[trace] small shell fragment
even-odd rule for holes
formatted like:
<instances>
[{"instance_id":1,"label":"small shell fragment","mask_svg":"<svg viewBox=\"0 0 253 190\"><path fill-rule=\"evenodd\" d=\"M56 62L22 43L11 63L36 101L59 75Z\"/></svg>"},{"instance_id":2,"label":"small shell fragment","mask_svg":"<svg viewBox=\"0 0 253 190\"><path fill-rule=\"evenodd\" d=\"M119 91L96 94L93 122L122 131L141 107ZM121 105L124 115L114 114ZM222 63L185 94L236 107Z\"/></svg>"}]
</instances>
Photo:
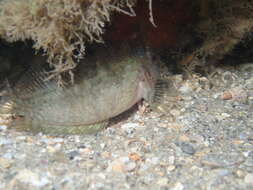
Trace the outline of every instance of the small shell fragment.
<instances>
[{"instance_id":1,"label":"small shell fragment","mask_svg":"<svg viewBox=\"0 0 253 190\"><path fill-rule=\"evenodd\" d=\"M233 88L222 93L224 94L221 95L221 99L224 100L231 100L243 103L246 103L247 101L248 95L246 90L241 87L237 87Z\"/></svg>"}]
</instances>

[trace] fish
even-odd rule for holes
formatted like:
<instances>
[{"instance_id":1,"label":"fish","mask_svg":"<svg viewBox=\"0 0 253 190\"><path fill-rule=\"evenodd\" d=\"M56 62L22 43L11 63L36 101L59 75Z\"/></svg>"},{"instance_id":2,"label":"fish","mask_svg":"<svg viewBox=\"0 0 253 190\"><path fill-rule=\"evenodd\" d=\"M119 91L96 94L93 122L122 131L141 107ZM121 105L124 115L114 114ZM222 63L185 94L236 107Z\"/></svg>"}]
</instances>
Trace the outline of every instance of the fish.
<instances>
[{"instance_id":1,"label":"fish","mask_svg":"<svg viewBox=\"0 0 253 190\"><path fill-rule=\"evenodd\" d=\"M50 72L38 65L46 65L44 64L30 64L35 66L30 69L15 83L8 88L8 94L2 97L0 105L0 113L11 114L14 119L7 125L11 128L14 128L18 130L53 135L90 134L95 133L103 129L107 126L110 119L128 110L143 99L152 105L155 95L155 87L159 73L157 67L150 57L144 54L132 53L122 53L108 51L108 48L103 48L94 55L85 57L73 71L74 75L74 83L65 85L59 87L56 79L46 80Z\"/></svg>"}]
</instances>

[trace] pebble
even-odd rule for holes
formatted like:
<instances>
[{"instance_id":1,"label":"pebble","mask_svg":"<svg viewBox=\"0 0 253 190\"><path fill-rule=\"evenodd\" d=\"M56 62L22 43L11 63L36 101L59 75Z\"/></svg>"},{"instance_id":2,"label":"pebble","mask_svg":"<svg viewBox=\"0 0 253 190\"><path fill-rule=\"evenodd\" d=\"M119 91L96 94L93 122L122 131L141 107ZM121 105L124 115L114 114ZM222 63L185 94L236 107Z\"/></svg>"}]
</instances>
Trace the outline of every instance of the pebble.
<instances>
[{"instance_id":1,"label":"pebble","mask_svg":"<svg viewBox=\"0 0 253 190\"><path fill-rule=\"evenodd\" d=\"M251 78L245 81L244 87L252 90L253 88L253 77L251 77Z\"/></svg>"},{"instance_id":2,"label":"pebble","mask_svg":"<svg viewBox=\"0 0 253 190\"><path fill-rule=\"evenodd\" d=\"M0 146L10 144L13 142L11 140L5 137L0 137Z\"/></svg>"},{"instance_id":3,"label":"pebble","mask_svg":"<svg viewBox=\"0 0 253 190\"><path fill-rule=\"evenodd\" d=\"M161 186L166 186L167 185L169 180L167 179L169 178L164 177L162 178L160 178L157 180L157 184Z\"/></svg>"},{"instance_id":4,"label":"pebble","mask_svg":"<svg viewBox=\"0 0 253 190\"><path fill-rule=\"evenodd\" d=\"M38 174L27 169L22 169L24 170L20 170L15 178L21 182L24 183L30 184L34 186L41 187L42 187L48 184L49 182L49 180L45 177L40 178Z\"/></svg>"},{"instance_id":5,"label":"pebble","mask_svg":"<svg viewBox=\"0 0 253 190\"><path fill-rule=\"evenodd\" d=\"M183 76L182 74L177 74L173 76L173 80L175 84L179 84L183 82L184 81Z\"/></svg>"},{"instance_id":6,"label":"pebble","mask_svg":"<svg viewBox=\"0 0 253 190\"><path fill-rule=\"evenodd\" d=\"M14 159L14 157L13 153L9 152L8 152L4 154L3 153L2 158L4 158L10 160Z\"/></svg>"},{"instance_id":7,"label":"pebble","mask_svg":"<svg viewBox=\"0 0 253 190\"><path fill-rule=\"evenodd\" d=\"M80 155L79 151L74 150L74 151L69 152L67 155L70 160L73 160L75 157Z\"/></svg>"},{"instance_id":8,"label":"pebble","mask_svg":"<svg viewBox=\"0 0 253 190\"><path fill-rule=\"evenodd\" d=\"M101 143L100 146L103 150L106 146L106 144L105 143Z\"/></svg>"},{"instance_id":9,"label":"pebble","mask_svg":"<svg viewBox=\"0 0 253 190\"><path fill-rule=\"evenodd\" d=\"M190 82L186 82L178 89L180 93L184 94L188 94L192 92L193 90L193 86L192 88L191 84L188 83Z\"/></svg>"},{"instance_id":10,"label":"pebble","mask_svg":"<svg viewBox=\"0 0 253 190\"><path fill-rule=\"evenodd\" d=\"M136 153L131 153L128 155L129 159L131 159L133 161L140 161L141 159L141 157Z\"/></svg>"},{"instance_id":11,"label":"pebble","mask_svg":"<svg viewBox=\"0 0 253 190\"><path fill-rule=\"evenodd\" d=\"M127 124L123 124L121 127L125 133L130 134L134 133L134 132L139 125L136 123L125 123Z\"/></svg>"},{"instance_id":12,"label":"pebble","mask_svg":"<svg viewBox=\"0 0 253 190\"><path fill-rule=\"evenodd\" d=\"M167 167L167 171L170 172L174 170L175 170L176 166L174 165L170 165Z\"/></svg>"},{"instance_id":13,"label":"pebble","mask_svg":"<svg viewBox=\"0 0 253 190\"><path fill-rule=\"evenodd\" d=\"M241 170L238 170L234 173L238 176L236 177L243 178L241 177L245 176L245 172Z\"/></svg>"},{"instance_id":14,"label":"pebble","mask_svg":"<svg viewBox=\"0 0 253 190\"><path fill-rule=\"evenodd\" d=\"M133 171L136 167L136 163L134 162L130 162L126 164L125 164L123 169L125 169L123 170L129 172Z\"/></svg>"},{"instance_id":15,"label":"pebble","mask_svg":"<svg viewBox=\"0 0 253 190\"><path fill-rule=\"evenodd\" d=\"M8 159L2 158L0 156L0 168L6 169L11 167L11 166L13 162L13 161Z\"/></svg>"},{"instance_id":16,"label":"pebble","mask_svg":"<svg viewBox=\"0 0 253 190\"><path fill-rule=\"evenodd\" d=\"M51 144L62 143L64 142L64 139L62 138L54 138L50 139L50 142L47 142Z\"/></svg>"},{"instance_id":17,"label":"pebble","mask_svg":"<svg viewBox=\"0 0 253 190\"><path fill-rule=\"evenodd\" d=\"M246 103L247 102L248 94L246 90L241 87L234 87L236 88L232 88L226 91L221 95L221 99L224 100L231 100L243 103Z\"/></svg>"},{"instance_id":18,"label":"pebble","mask_svg":"<svg viewBox=\"0 0 253 190\"><path fill-rule=\"evenodd\" d=\"M174 187L169 190L184 190L184 185L182 183L178 182L177 182Z\"/></svg>"},{"instance_id":19,"label":"pebble","mask_svg":"<svg viewBox=\"0 0 253 190\"><path fill-rule=\"evenodd\" d=\"M0 125L0 131L6 131L7 130L7 126L5 125Z\"/></svg>"},{"instance_id":20,"label":"pebble","mask_svg":"<svg viewBox=\"0 0 253 190\"><path fill-rule=\"evenodd\" d=\"M187 154L191 155L195 154L196 151L193 147L193 146L188 143L182 142L184 143L180 143L180 147L183 152Z\"/></svg>"},{"instance_id":21,"label":"pebble","mask_svg":"<svg viewBox=\"0 0 253 190\"><path fill-rule=\"evenodd\" d=\"M49 145L48 147L47 145L47 151L51 153L53 153L57 151L54 147Z\"/></svg>"},{"instance_id":22,"label":"pebble","mask_svg":"<svg viewBox=\"0 0 253 190\"><path fill-rule=\"evenodd\" d=\"M157 157L153 157L149 159L146 160L149 162L153 164L154 165L158 164L159 162L159 158Z\"/></svg>"},{"instance_id":23,"label":"pebble","mask_svg":"<svg viewBox=\"0 0 253 190\"><path fill-rule=\"evenodd\" d=\"M175 117L176 117L180 116L181 112L179 110L173 109L170 111L170 114L174 116Z\"/></svg>"},{"instance_id":24,"label":"pebble","mask_svg":"<svg viewBox=\"0 0 253 190\"><path fill-rule=\"evenodd\" d=\"M18 136L16 139L16 140L20 141L24 141L29 137L25 136Z\"/></svg>"},{"instance_id":25,"label":"pebble","mask_svg":"<svg viewBox=\"0 0 253 190\"><path fill-rule=\"evenodd\" d=\"M248 173L244 178L244 182L247 184L252 186L253 188L253 173Z\"/></svg>"},{"instance_id":26,"label":"pebble","mask_svg":"<svg viewBox=\"0 0 253 190\"><path fill-rule=\"evenodd\" d=\"M171 166L172 165L175 163L175 156L169 156L168 158L168 162Z\"/></svg>"},{"instance_id":27,"label":"pebble","mask_svg":"<svg viewBox=\"0 0 253 190\"><path fill-rule=\"evenodd\" d=\"M179 136L179 140L183 142L187 142L191 139L186 135L184 134Z\"/></svg>"},{"instance_id":28,"label":"pebble","mask_svg":"<svg viewBox=\"0 0 253 190\"><path fill-rule=\"evenodd\" d=\"M214 169L209 173L214 176L215 176L215 178L226 176L230 174L229 170L225 169Z\"/></svg>"},{"instance_id":29,"label":"pebble","mask_svg":"<svg viewBox=\"0 0 253 190\"><path fill-rule=\"evenodd\" d=\"M221 93L216 93L211 96L215 99L221 98L220 97L223 95Z\"/></svg>"},{"instance_id":30,"label":"pebble","mask_svg":"<svg viewBox=\"0 0 253 190\"><path fill-rule=\"evenodd\" d=\"M220 121L225 120L230 117L231 117L231 115L227 113L222 113L218 115L217 114L217 119Z\"/></svg>"},{"instance_id":31,"label":"pebble","mask_svg":"<svg viewBox=\"0 0 253 190\"><path fill-rule=\"evenodd\" d=\"M109 168L109 172L111 170L115 172L129 172L133 171L136 167L136 163L132 161L127 157L122 157L117 159L112 162L111 163L108 168Z\"/></svg>"}]
</instances>

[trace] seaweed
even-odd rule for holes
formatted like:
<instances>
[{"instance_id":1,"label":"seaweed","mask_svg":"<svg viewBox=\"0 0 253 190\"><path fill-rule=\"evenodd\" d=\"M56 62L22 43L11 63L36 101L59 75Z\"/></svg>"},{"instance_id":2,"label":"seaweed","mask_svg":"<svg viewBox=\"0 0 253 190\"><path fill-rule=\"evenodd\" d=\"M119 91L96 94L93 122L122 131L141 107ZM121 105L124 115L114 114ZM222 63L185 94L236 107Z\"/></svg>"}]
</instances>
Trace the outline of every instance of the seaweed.
<instances>
[{"instance_id":1,"label":"seaweed","mask_svg":"<svg viewBox=\"0 0 253 190\"><path fill-rule=\"evenodd\" d=\"M202 5L205 10L206 15L202 16L202 20L196 28L197 32L202 36L204 42L201 48L197 49L198 53L207 56L212 56L217 60L221 59L230 52L231 52L236 45L250 35L253 27L253 2L249 0L243 0L239 1L233 0L211 1L206 1L202 0L206 5Z\"/></svg>"},{"instance_id":2,"label":"seaweed","mask_svg":"<svg viewBox=\"0 0 253 190\"><path fill-rule=\"evenodd\" d=\"M193 48L191 45L191 50L185 54L181 60L179 65L186 67L191 71L195 69L196 67L201 66L206 70L214 65L220 61L226 56L230 54L236 46L241 43L247 43L248 39L252 37L253 23L253 1L249 0L243 0L239 1L235 0L220 0L222 1L214 0L216 1L208 0L199 0L199 12L198 21L193 27L197 35L201 42Z\"/></svg>"},{"instance_id":3,"label":"seaweed","mask_svg":"<svg viewBox=\"0 0 253 190\"><path fill-rule=\"evenodd\" d=\"M122 1L118 0L34 0L2 0L0 3L0 38L10 42L30 40L34 42L33 47L37 50L43 50L43 53L48 56L48 62L53 68L49 79L57 76L61 80L61 73L68 72L72 75L72 69L76 67L77 63L85 54L85 47L87 43L96 42L103 42L102 37L101 37L104 32L105 23L110 21L111 12L117 11L129 12L123 8L127 7L130 11L135 1L133 0Z\"/></svg>"}]
</instances>

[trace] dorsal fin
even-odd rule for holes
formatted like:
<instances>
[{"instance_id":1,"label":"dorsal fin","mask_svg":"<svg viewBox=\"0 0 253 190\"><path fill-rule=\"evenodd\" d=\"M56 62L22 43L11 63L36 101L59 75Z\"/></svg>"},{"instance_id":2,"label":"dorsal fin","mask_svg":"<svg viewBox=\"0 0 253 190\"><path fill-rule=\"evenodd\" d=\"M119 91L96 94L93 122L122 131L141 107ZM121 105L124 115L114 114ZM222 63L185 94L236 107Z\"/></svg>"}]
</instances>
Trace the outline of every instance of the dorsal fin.
<instances>
[{"instance_id":1,"label":"dorsal fin","mask_svg":"<svg viewBox=\"0 0 253 190\"><path fill-rule=\"evenodd\" d=\"M48 87L48 85L49 81L46 81L48 74L45 70L45 69L40 66L35 66L37 67L31 67L20 79L13 87L14 96L23 96L28 95L28 96L32 93L37 89L44 89Z\"/></svg>"},{"instance_id":2,"label":"dorsal fin","mask_svg":"<svg viewBox=\"0 0 253 190\"><path fill-rule=\"evenodd\" d=\"M48 80L48 79L50 75L49 71L45 66L46 60L44 57L40 56L36 56L31 62L32 62L31 66L20 78L12 87L13 94L15 98L29 98L30 96L38 91L43 92L41 91L49 92L51 87L54 91L57 84L56 79L52 79Z\"/></svg>"},{"instance_id":3,"label":"dorsal fin","mask_svg":"<svg viewBox=\"0 0 253 190\"><path fill-rule=\"evenodd\" d=\"M46 80L49 75L49 74L43 66L45 62L45 58L39 56L32 60L31 59L32 65L31 63L32 66L28 69L18 73L16 73L9 77L6 81L1 84L0 89L0 114L14 114L15 112L15 108L17 108L17 102L22 103L22 102L18 101L23 98L27 98L31 97L34 93L36 93L39 88L40 92L44 90L48 92L49 88L49 83L51 83L50 88L55 81L46 81Z\"/></svg>"}]
</instances>

